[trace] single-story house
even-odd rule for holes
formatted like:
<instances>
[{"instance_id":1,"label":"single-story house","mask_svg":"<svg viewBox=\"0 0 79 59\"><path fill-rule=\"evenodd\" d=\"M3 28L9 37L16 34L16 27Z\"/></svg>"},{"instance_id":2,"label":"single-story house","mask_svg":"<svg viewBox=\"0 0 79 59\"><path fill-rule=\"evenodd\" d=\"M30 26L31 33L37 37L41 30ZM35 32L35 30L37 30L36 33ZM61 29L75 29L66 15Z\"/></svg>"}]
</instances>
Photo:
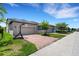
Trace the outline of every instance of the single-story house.
<instances>
[{"instance_id":1,"label":"single-story house","mask_svg":"<svg viewBox=\"0 0 79 59\"><path fill-rule=\"evenodd\" d=\"M78 27L77 32L79 32L79 28Z\"/></svg>"},{"instance_id":2,"label":"single-story house","mask_svg":"<svg viewBox=\"0 0 79 59\"><path fill-rule=\"evenodd\" d=\"M9 23L7 30L8 32L13 31L13 34L14 36L18 34L20 30L20 25L21 27L21 33L24 35L31 34L40 33L38 32L42 32L44 31L40 29L39 23L31 21L29 21L22 19L11 18L7 18L7 20ZM51 32L55 32L55 26L51 25L50 26L47 32L50 33Z\"/></svg>"}]
</instances>

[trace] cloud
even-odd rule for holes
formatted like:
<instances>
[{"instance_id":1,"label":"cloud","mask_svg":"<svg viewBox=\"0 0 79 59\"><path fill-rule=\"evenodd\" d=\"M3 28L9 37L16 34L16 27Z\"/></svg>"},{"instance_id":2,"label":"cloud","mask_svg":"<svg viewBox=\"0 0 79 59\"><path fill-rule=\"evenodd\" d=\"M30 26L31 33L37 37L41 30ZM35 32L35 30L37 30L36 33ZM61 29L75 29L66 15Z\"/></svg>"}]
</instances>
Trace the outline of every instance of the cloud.
<instances>
[{"instance_id":1,"label":"cloud","mask_svg":"<svg viewBox=\"0 0 79 59\"><path fill-rule=\"evenodd\" d=\"M17 7L20 6L14 3L7 3L12 7Z\"/></svg>"},{"instance_id":2,"label":"cloud","mask_svg":"<svg viewBox=\"0 0 79 59\"><path fill-rule=\"evenodd\" d=\"M43 10L45 12L52 16L54 16L56 18L70 18L79 16L78 13L75 12L79 10L79 7L72 7L68 4L46 4Z\"/></svg>"},{"instance_id":3,"label":"cloud","mask_svg":"<svg viewBox=\"0 0 79 59\"><path fill-rule=\"evenodd\" d=\"M76 12L79 8L75 8L77 7L73 8L65 8L61 10L59 10L55 16L57 18L71 18L79 16L78 15Z\"/></svg>"},{"instance_id":4,"label":"cloud","mask_svg":"<svg viewBox=\"0 0 79 59\"><path fill-rule=\"evenodd\" d=\"M38 3L23 3L23 5L26 5L31 6L37 8L41 7L40 6L40 4Z\"/></svg>"},{"instance_id":5,"label":"cloud","mask_svg":"<svg viewBox=\"0 0 79 59\"><path fill-rule=\"evenodd\" d=\"M38 8L40 5L41 4L35 3L29 3L31 6L36 7Z\"/></svg>"}]
</instances>

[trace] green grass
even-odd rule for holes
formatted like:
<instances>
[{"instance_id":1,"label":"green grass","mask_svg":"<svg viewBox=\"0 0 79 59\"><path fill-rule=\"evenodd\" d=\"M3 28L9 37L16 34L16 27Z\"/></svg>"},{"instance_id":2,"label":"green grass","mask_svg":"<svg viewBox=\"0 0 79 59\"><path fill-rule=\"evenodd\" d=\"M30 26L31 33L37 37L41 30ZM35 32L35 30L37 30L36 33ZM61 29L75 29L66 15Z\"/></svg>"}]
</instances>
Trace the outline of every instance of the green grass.
<instances>
[{"instance_id":1,"label":"green grass","mask_svg":"<svg viewBox=\"0 0 79 59\"><path fill-rule=\"evenodd\" d=\"M51 33L47 35L51 37L60 38L58 39L65 37L67 35L56 33Z\"/></svg>"},{"instance_id":2,"label":"green grass","mask_svg":"<svg viewBox=\"0 0 79 59\"><path fill-rule=\"evenodd\" d=\"M14 42L12 44L8 44L7 46L0 47L0 55L7 56L26 56L31 54L35 52L36 50L37 52L37 49L35 45L27 41L20 39L16 39L12 41Z\"/></svg>"},{"instance_id":3,"label":"green grass","mask_svg":"<svg viewBox=\"0 0 79 59\"><path fill-rule=\"evenodd\" d=\"M47 33L46 37L47 36L57 38L61 39L62 38L69 34L69 33L64 34L60 33ZM37 33L39 34L44 36L43 33Z\"/></svg>"},{"instance_id":4,"label":"green grass","mask_svg":"<svg viewBox=\"0 0 79 59\"><path fill-rule=\"evenodd\" d=\"M36 46L32 43L24 40L25 39L15 39L11 41L13 42L12 43L8 43L8 44L3 46L2 44L0 47L0 56L26 56L31 54L35 52L36 50L37 52L37 50ZM11 38L12 40L11 35L7 34L9 33L4 33L5 38L4 36L3 39L1 39L0 40L2 40L4 41L5 44L5 40L6 41L10 39ZM1 38L1 36L0 34L0 38ZM2 41L0 41L0 42L1 42Z\"/></svg>"},{"instance_id":5,"label":"green grass","mask_svg":"<svg viewBox=\"0 0 79 59\"><path fill-rule=\"evenodd\" d=\"M20 53L20 55L25 55L23 56L27 55L31 55L30 54L35 52L36 50L37 52L37 48L35 47L36 46L31 43L27 43L27 44L22 46L22 49L19 50L23 52ZM28 46L28 44L29 44L29 45Z\"/></svg>"}]
</instances>

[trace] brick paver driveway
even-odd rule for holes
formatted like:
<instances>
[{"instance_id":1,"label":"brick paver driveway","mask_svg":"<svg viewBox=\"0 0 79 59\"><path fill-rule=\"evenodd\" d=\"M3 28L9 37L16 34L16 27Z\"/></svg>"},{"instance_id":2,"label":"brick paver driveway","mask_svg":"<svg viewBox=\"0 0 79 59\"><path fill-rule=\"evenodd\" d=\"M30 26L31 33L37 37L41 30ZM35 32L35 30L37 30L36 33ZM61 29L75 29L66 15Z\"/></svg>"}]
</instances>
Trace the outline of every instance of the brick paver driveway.
<instances>
[{"instance_id":1,"label":"brick paver driveway","mask_svg":"<svg viewBox=\"0 0 79 59\"><path fill-rule=\"evenodd\" d=\"M27 35L23 36L25 40L29 41L35 44L38 49L42 48L43 47L56 41L58 39L56 38L50 37L38 35L36 34L32 35Z\"/></svg>"}]
</instances>

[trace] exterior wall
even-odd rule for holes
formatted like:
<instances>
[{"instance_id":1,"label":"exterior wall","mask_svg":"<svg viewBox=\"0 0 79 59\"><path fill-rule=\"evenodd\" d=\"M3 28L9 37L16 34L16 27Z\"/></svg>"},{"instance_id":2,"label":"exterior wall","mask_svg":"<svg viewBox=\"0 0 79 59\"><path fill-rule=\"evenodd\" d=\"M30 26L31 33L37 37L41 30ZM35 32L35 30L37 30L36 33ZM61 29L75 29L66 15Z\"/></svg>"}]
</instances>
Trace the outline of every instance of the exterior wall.
<instances>
[{"instance_id":1,"label":"exterior wall","mask_svg":"<svg viewBox=\"0 0 79 59\"><path fill-rule=\"evenodd\" d=\"M22 26L22 30L21 31L23 35L28 34L36 33L36 29L37 25L27 24L26 24ZM21 28L19 28L22 23L18 23L14 22L10 25L9 26L9 31L12 31L13 29L13 34L14 36L18 34L20 29Z\"/></svg>"},{"instance_id":2,"label":"exterior wall","mask_svg":"<svg viewBox=\"0 0 79 59\"><path fill-rule=\"evenodd\" d=\"M22 24L20 23L13 22L10 26L9 24L9 32L12 31L13 31L13 34L14 36L18 34L19 32L19 26Z\"/></svg>"},{"instance_id":3,"label":"exterior wall","mask_svg":"<svg viewBox=\"0 0 79 59\"><path fill-rule=\"evenodd\" d=\"M53 27L50 27L47 32L49 33L53 32Z\"/></svg>"},{"instance_id":4,"label":"exterior wall","mask_svg":"<svg viewBox=\"0 0 79 59\"><path fill-rule=\"evenodd\" d=\"M50 27L47 31L47 33L51 33L56 31L55 30L54 27ZM40 33L44 32L44 30L38 30L38 33Z\"/></svg>"},{"instance_id":5,"label":"exterior wall","mask_svg":"<svg viewBox=\"0 0 79 59\"><path fill-rule=\"evenodd\" d=\"M23 35L30 34L38 33L43 32L45 31L43 30L38 30L38 25L28 24L24 24L22 27L21 31ZM10 25L9 26L9 31L11 31L12 32L13 30L13 34L14 36L18 34L20 29L21 28L19 28L22 23L14 22ZM56 29L54 27L50 27L47 32L50 33L55 32Z\"/></svg>"},{"instance_id":6,"label":"exterior wall","mask_svg":"<svg viewBox=\"0 0 79 59\"><path fill-rule=\"evenodd\" d=\"M52 30L52 32L56 32L57 28L54 26Z\"/></svg>"}]
</instances>

